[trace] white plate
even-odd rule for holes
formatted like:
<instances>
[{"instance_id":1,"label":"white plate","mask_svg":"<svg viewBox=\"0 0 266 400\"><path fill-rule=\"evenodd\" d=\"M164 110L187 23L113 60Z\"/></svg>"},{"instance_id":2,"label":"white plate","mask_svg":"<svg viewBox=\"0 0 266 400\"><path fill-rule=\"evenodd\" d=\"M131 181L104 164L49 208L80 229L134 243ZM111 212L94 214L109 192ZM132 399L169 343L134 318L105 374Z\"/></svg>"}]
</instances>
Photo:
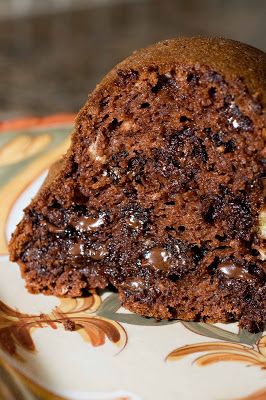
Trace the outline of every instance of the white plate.
<instances>
[{"instance_id":1,"label":"white plate","mask_svg":"<svg viewBox=\"0 0 266 400\"><path fill-rule=\"evenodd\" d=\"M4 399L8 392L19 393L24 399L79 399L94 400L98 399L157 400L201 400L266 399L265 375L266 363L266 336L249 334L238 329L237 324L215 325L199 323L165 322L161 323L132 314L121 308L116 294L107 292L93 295L84 299L61 299L39 295L31 295L26 290L17 265L8 261L6 242L22 214L23 209L34 195L44 179L48 166L64 152L69 145L68 134L72 129L71 116L32 121L24 121L20 125L16 122L0 128L0 253L0 352L1 356L0 375L5 378L0 381L0 397Z\"/></svg>"}]
</instances>

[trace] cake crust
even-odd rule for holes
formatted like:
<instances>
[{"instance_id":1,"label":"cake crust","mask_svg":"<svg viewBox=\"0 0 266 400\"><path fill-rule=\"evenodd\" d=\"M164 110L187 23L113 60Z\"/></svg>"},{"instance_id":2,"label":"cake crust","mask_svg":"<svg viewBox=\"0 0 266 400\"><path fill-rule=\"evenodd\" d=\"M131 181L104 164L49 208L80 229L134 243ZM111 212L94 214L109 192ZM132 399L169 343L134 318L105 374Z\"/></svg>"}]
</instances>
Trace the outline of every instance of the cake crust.
<instances>
[{"instance_id":1,"label":"cake crust","mask_svg":"<svg viewBox=\"0 0 266 400\"><path fill-rule=\"evenodd\" d=\"M111 83L119 70L134 69L144 69L151 66L179 64L194 65L196 64L207 65L212 69L220 73L229 80L236 77L241 77L245 83L250 92L257 97L265 107L266 97L265 91L266 85L266 70L265 72L266 57L264 52L249 45L234 40L215 37L205 37L198 36L194 37L180 37L159 42L149 47L136 51L130 56L120 63L111 71L110 71L97 87L97 89Z\"/></svg>"}]
</instances>

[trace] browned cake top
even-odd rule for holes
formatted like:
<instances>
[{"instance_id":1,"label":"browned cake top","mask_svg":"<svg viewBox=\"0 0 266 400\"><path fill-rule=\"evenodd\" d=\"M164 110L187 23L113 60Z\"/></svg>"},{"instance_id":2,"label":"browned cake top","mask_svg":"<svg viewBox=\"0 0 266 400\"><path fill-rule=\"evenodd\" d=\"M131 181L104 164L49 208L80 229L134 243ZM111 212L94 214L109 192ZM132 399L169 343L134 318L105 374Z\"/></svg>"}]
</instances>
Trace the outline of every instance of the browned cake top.
<instances>
[{"instance_id":1,"label":"browned cake top","mask_svg":"<svg viewBox=\"0 0 266 400\"><path fill-rule=\"evenodd\" d=\"M266 54L262 51L246 44L236 41L228 39L209 37L179 37L173 39L161 41L147 48L140 49L117 65L102 81L97 87L96 90L110 83L114 78L118 70L136 69L140 70L148 66L179 64L190 65L194 65L198 63L202 65L206 65L215 70L229 80L234 77L238 77L242 79L252 94L256 96L265 106L266 102Z\"/></svg>"}]
</instances>

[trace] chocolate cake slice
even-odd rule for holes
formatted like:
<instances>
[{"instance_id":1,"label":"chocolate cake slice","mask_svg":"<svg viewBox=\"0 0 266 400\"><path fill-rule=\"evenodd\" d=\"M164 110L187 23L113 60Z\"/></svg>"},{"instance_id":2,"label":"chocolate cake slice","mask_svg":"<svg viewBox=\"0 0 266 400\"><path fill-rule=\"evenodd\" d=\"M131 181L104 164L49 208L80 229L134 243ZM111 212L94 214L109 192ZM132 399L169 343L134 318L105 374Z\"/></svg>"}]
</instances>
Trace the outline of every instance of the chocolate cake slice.
<instances>
[{"instance_id":1,"label":"chocolate cake slice","mask_svg":"<svg viewBox=\"0 0 266 400\"><path fill-rule=\"evenodd\" d=\"M94 90L78 115L70 149L60 162L53 167L44 185L28 207L10 242L11 260L19 263L29 291L64 296L81 296L92 288L104 288L110 285L118 290L122 304L131 311L160 319L178 319L198 321L240 321L240 326L252 331L263 329L266 318L265 188L266 150L265 146L266 58L265 53L246 45L230 40L197 37L167 40L136 52L113 69Z\"/></svg>"}]
</instances>

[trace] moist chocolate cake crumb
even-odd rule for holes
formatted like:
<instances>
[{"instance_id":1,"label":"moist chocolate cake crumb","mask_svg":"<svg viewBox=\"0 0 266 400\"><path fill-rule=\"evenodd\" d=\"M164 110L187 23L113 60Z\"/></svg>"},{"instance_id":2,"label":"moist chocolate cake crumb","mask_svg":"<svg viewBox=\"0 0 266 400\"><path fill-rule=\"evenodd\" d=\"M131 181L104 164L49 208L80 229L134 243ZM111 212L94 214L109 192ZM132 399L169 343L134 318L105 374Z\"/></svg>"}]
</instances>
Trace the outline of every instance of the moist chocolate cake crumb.
<instances>
[{"instance_id":1,"label":"moist chocolate cake crumb","mask_svg":"<svg viewBox=\"0 0 266 400\"><path fill-rule=\"evenodd\" d=\"M10 259L19 263L29 292L62 296L82 296L92 288L105 288L111 285L117 289L123 305L131 311L158 319L178 318L183 320L219 322L239 321L241 327L255 332L263 329L266 321L266 302L265 227L261 226L265 212L265 176L266 170L265 127L266 59L264 53L249 46L229 40L213 38L179 38L162 42L138 51L114 68L92 92L77 118L70 149L61 161L53 167L39 192L28 207L10 242ZM73 329L66 320L66 329Z\"/></svg>"}]
</instances>

